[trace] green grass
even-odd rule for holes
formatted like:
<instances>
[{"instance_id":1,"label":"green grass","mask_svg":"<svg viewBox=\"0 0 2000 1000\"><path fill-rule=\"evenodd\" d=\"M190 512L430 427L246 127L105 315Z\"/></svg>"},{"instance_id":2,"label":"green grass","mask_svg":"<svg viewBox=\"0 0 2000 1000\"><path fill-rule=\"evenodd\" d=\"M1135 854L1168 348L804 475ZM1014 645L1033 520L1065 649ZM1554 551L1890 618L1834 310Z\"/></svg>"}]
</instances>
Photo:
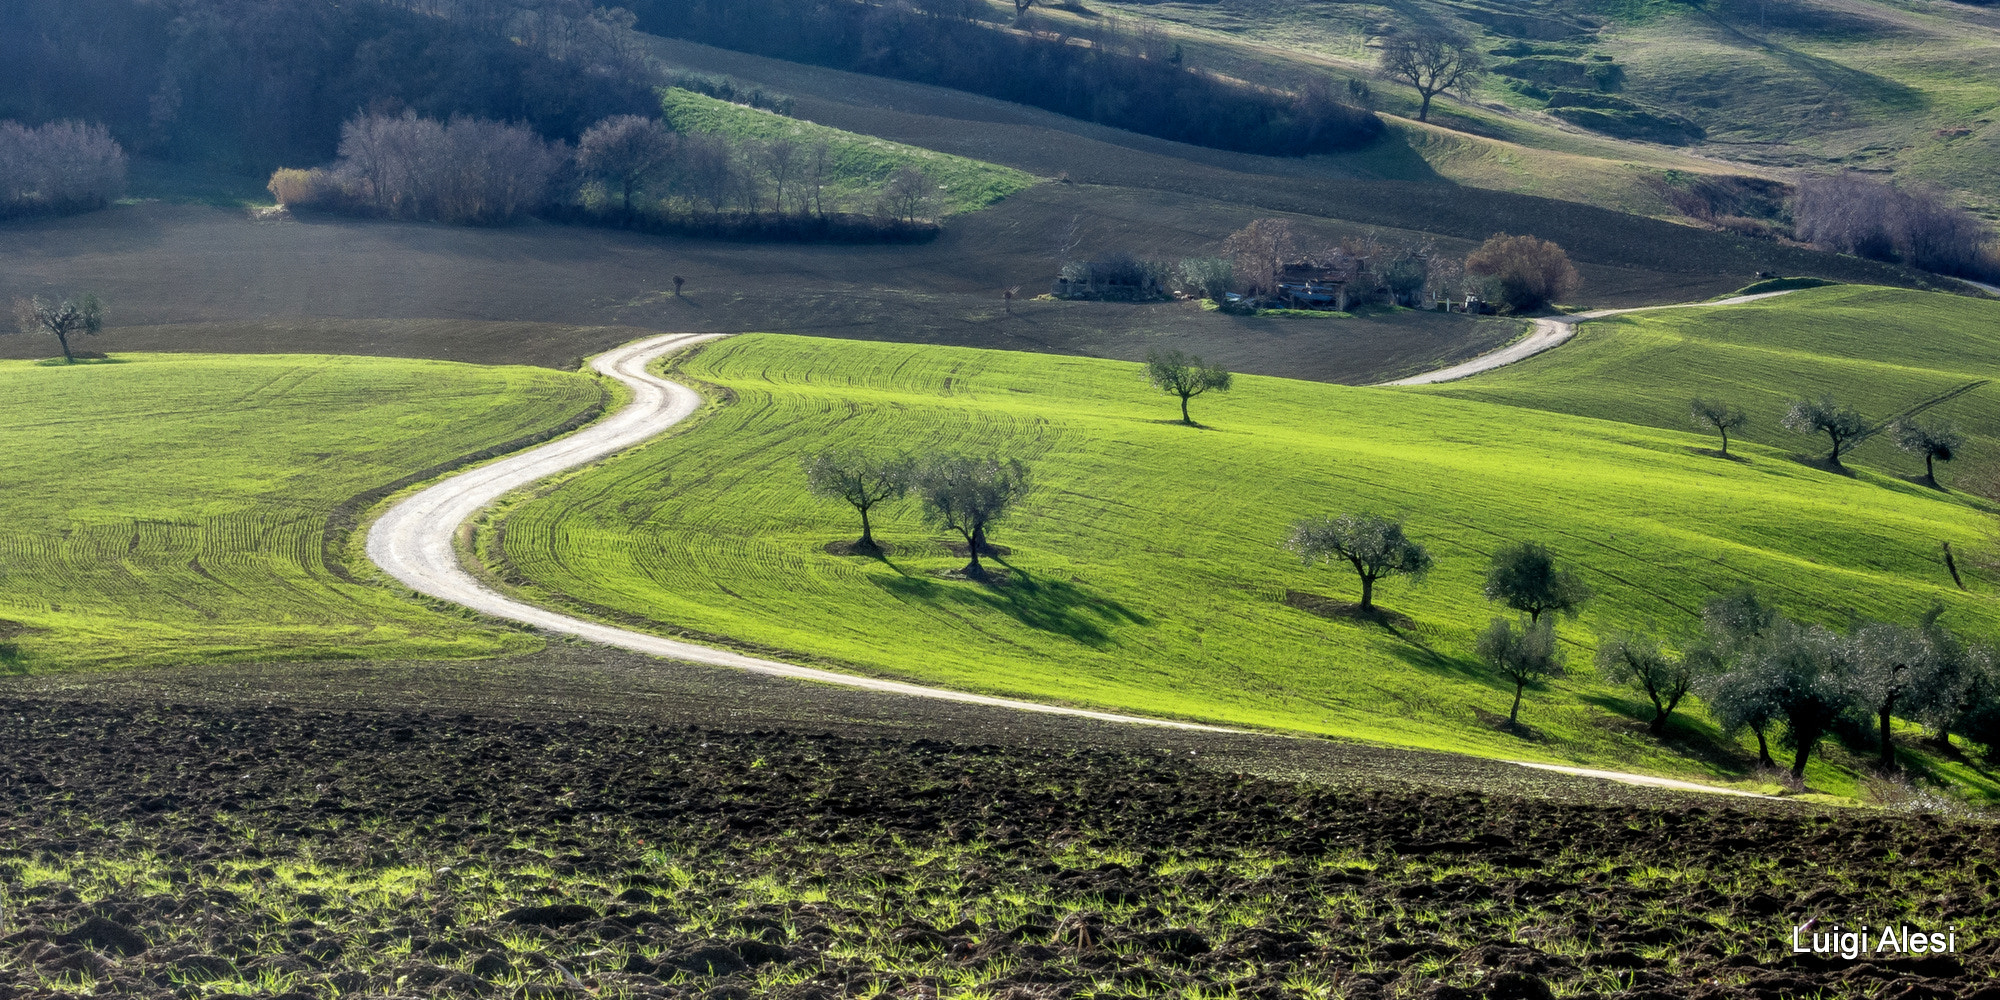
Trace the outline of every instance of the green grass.
<instances>
[{"instance_id":1,"label":"green grass","mask_svg":"<svg viewBox=\"0 0 2000 1000\"><path fill-rule=\"evenodd\" d=\"M836 129L717 99L674 87L662 93L663 115L676 131L713 134L764 141L789 138L808 148L823 142L829 146L831 168L826 189L829 201L845 204L867 203L894 172L908 164L918 167L940 186L941 215L958 214L984 208L1036 183L1035 177L1018 170Z\"/></svg>"},{"instance_id":2,"label":"green grass","mask_svg":"<svg viewBox=\"0 0 2000 1000\"><path fill-rule=\"evenodd\" d=\"M344 582L327 569L322 550L328 515L344 500L440 463L560 424L599 399L597 384L586 377L524 367L481 367L439 362L305 356L130 355L116 363L70 367L0 361L0 398L8 399L10 417L0 434L0 666L3 671L236 660L489 655L535 647L524 635L473 625L460 615L433 612L380 586Z\"/></svg>"},{"instance_id":3,"label":"green grass","mask_svg":"<svg viewBox=\"0 0 2000 1000\"><path fill-rule=\"evenodd\" d=\"M1511 692L1469 656L1474 635L1495 612L1478 591L1488 554L1513 539L1545 540L1601 592L1581 621L1563 626L1574 663L1586 666L1594 633L1613 627L1686 626L1703 600L1747 581L1767 587L1802 617L1843 621L1849 613L1906 618L1941 600L1961 623L1989 629L1998 617L1989 601L1953 591L1935 557L1938 538L1978 539L1986 518L1964 502L1873 475L1832 477L1753 445L1744 464L1703 456L1704 439L1688 434L1405 392L1241 376L1233 392L1195 400L1201 430L1177 425L1175 401L1150 391L1133 363L751 334L715 344L685 364L685 373L734 398L688 431L585 472L518 505L506 519L505 556L532 596L672 632L712 635L836 667L1006 695L1485 754L1735 777L1734 765L1650 741L1632 721L1641 698L1598 683L1589 671L1529 695L1523 718L1543 735L1528 742L1476 722L1475 712L1505 712ZM960 564L906 502L876 519L878 536L898 549L887 562L828 555L822 547L857 534L851 511L804 494L799 457L828 446L991 452L1023 458L1037 469L1040 491L994 538L1011 548L1012 583L994 589L937 575ZM1402 514L1439 562L1427 583L1387 582L1379 602L1415 620L1397 632L1299 611L1283 602L1288 589L1351 600L1357 587L1347 572L1303 567L1276 543L1299 515L1363 509ZM1817 786L1852 791L1853 779L1823 768ZM1699 748L1709 729L1691 716L1681 730Z\"/></svg>"},{"instance_id":4,"label":"green grass","mask_svg":"<svg viewBox=\"0 0 2000 1000\"><path fill-rule=\"evenodd\" d=\"M1937 396L1985 380L2000 378L2000 301L1857 285L1808 289L1740 306L1660 310L1590 321L1563 348L1470 380L1418 390L1429 395L1484 401L1673 429L1689 428L1688 403L1697 394L1732 400L1752 417L1751 425L1733 437L1787 453L1824 454L1824 438L1796 435L1779 424L1792 399L1829 393L1879 422ZM1923 412L1923 419L1950 419L1969 434L1962 461L1940 465L1940 480L1949 486L1956 476L2000 464L2000 386L1986 384ZM1886 432L1862 444L1846 463L1887 488L1922 494L1929 489L1891 478L1923 473L1922 459L1898 451Z\"/></svg>"}]
</instances>

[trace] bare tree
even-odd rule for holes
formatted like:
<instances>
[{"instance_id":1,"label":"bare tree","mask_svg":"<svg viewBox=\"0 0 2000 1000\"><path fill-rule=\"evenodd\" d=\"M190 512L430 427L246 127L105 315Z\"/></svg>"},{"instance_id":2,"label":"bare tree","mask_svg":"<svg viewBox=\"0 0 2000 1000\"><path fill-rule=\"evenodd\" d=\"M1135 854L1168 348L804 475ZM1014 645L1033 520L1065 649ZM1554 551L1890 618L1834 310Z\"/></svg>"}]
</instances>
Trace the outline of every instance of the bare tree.
<instances>
[{"instance_id":1,"label":"bare tree","mask_svg":"<svg viewBox=\"0 0 2000 1000\"><path fill-rule=\"evenodd\" d=\"M1530 683L1563 675L1564 658L1554 636L1552 622L1530 623L1518 631L1507 619L1495 617L1476 643L1476 654L1514 683L1515 691L1508 723L1516 726L1524 689Z\"/></svg>"},{"instance_id":2,"label":"bare tree","mask_svg":"<svg viewBox=\"0 0 2000 1000\"><path fill-rule=\"evenodd\" d=\"M1964 438L1954 425L1948 422L1925 424L1912 419L1898 421L1892 428L1898 445L1902 450L1923 456L1926 463L1926 480L1934 487L1938 486L1934 468L1934 461L1953 461L1964 446Z\"/></svg>"},{"instance_id":3,"label":"bare tree","mask_svg":"<svg viewBox=\"0 0 2000 1000\"><path fill-rule=\"evenodd\" d=\"M1419 120L1426 121L1431 102L1436 95L1448 92L1467 97L1483 69L1482 59L1467 38L1449 30L1433 27L1411 27L1398 30L1384 37L1382 44L1381 67L1386 74L1417 89L1421 97Z\"/></svg>"},{"instance_id":4,"label":"bare tree","mask_svg":"<svg viewBox=\"0 0 2000 1000\"><path fill-rule=\"evenodd\" d=\"M842 500L855 508L861 518L862 536L851 548L856 553L879 554L882 550L872 536L871 511L880 504L898 499L908 493L913 479L914 463L906 456L879 458L853 453L823 451L806 457L803 462L808 491L817 498Z\"/></svg>"},{"instance_id":5,"label":"bare tree","mask_svg":"<svg viewBox=\"0 0 2000 1000\"><path fill-rule=\"evenodd\" d=\"M819 141L812 146L803 164L803 182L812 213L823 218L826 214L824 197L826 184L829 176L831 156L830 147L827 142Z\"/></svg>"},{"instance_id":6,"label":"bare tree","mask_svg":"<svg viewBox=\"0 0 2000 1000\"><path fill-rule=\"evenodd\" d=\"M1728 458L1729 434L1748 424L1748 417L1743 411L1731 404L1722 400L1698 397L1690 402L1690 418L1696 426L1718 432L1722 440L1721 455Z\"/></svg>"},{"instance_id":7,"label":"bare tree","mask_svg":"<svg viewBox=\"0 0 2000 1000\"><path fill-rule=\"evenodd\" d=\"M1898 261L1928 270L1971 277L1991 277L1987 248L1994 238L1992 227L1939 192L1921 188L1901 189L1854 173L1801 179L1791 206L1797 238L1829 250L1887 261Z\"/></svg>"},{"instance_id":8,"label":"bare tree","mask_svg":"<svg viewBox=\"0 0 2000 1000\"><path fill-rule=\"evenodd\" d=\"M1833 469L1845 471L1841 458L1868 436L1870 424L1858 411L1840 404L1831 396L1822 396L1816 399L1801 399L1794 402L1783 420L1784 427L1802 434L1826 434L1830 442L1830 450L1826 460Z\"/></svg>"},{"instance_id":9,"label":"bare tree","mask_svg":"<svg viewBox=\"0 0 2000 1000\"><path fill-rule=\"evenodd\" d=\"M1222 251L1234 261L1236 274L1247 283L1253 294L1274 295L1285 267L1299 252L1298 242L1287 220L1268 218L1254 221L1226 239Z\"/></svg>"},{"instance_id":10,"label":"bare tree","mask_svg":"<svg viewBox=\"0 0 2000 1000\"><path fill-rule=\"evenodd\" d=\"M763 160L774 184L776 195L776 213L781 215L785 214L785 195L792 186L800 165L800 148L797 142L788 138L781 137L768 142L763 151Z\"/></svg>"},{"instance_id":11,"label":"bare tree","mask_svg":"<svg viewBox=\"0 0 2000 1000\"><path fill-rule=\"evenodd\" d=\"M1378 579L1399 574L1420 580L1432 567L1432 558L1423 546L1407 538L1400 522L1368 513L1302 519L1294 524L1283 545L1307 563L1345 561L1354 569L1362 583L1360 609L1364 612L1373 612L1373 586Z\"/></svg>"},{"instance_id":12,"label":"bare tree","mask_svg":"<svg viewBox=\"0 0 2000 1000\"><path fill-rule=\"evenodd\" d=\"M1219 367L1207 364L1200 358L1175 350L1161 351L1155 350L1148 353L1146 374L1150 383L1165 393L1179 396L1184 424L1194 426L1188 411L1188 400L1209 390L1228 391L1233 385L1233 373Z\"/></svg>"},{"instance_id":13,"label":"bare tree","mask_svg":"<svg viewBox=\"0 0 2000 1000\"><path fill-rule=\"evenodd\" d=\"M883 190L883 199L891 215L912 223L934 210L938 191L937 184L923 171L913 165L905 164L888 179Z\"/></svg>"},{"instance_id":14,"label":"bare tree","mask_svg":"<svg viewBox=\"0 0 2000 1000\"><path fill-rule=\"evenodd\" d=\"M85 294L53 301L39 296L15 299L14 306L17 330L22 333L52 335L58 340L66 363L74 364L75 359L70 342L70 337L81 334L94 335L101 331L103 324L102 302L93 294Z\"/></svg>"},{"instance_id":15,"label":"bare tree","mask_svg":"<svg viewBox=\"0 0 2000 1000\"><path fill-rule=\"evenodd\" d=\"M960 455L940 455L923 462L916 468L912 482L923 504L927 522L959 533L965 541L970 561L962 572L970 579L985 579L986 572L979 558L993 551L986 537L994 524L1017 507L1034 488L1029 468L1018 460L1003 461L993 457L977 458Z\"/></svg>"},{"instance_id":16,"label":"bare tree","mask_svg":"<svg viewBox=\"0 0 2000 1000\"><path fill-rule=\"evenodd\" d=\"M1557 244L1530 236L1512 236L1502 232L1491 237L1465 259L1466 273L1492 279L1498 286L1503 305L1516 312L1525 312L1540 308L1572 293L1579 287L1580 277L1563 249Z\"/></svg>"},{"instance_id":17,"label":"bare tree","mask_svg":"<svg viewBox=\"0 0 2000 1000\"><path fill-rule=\"evenodd\" d=\"M73 121L51 122L31 129L13 121L0 122L0 217L16 213L47 211L74 211L101 208L125 193L127 158L122 148L104 127Z\"/></svg>"},{"instance_id":18,"label":"bare tree","mask_svg":"<svg viewBox=\"0 0 2000 1000\"><path fill-rule=\"evenodd\" d=\"M631 212L633 195L662 173L673 159L673 139L658 120L635 115L621 115L602 120L583 133L578 142L576 153L577 164L586 176L594 177L619 193L621 210L627 214Z\"/></svg>"}]
</instances>

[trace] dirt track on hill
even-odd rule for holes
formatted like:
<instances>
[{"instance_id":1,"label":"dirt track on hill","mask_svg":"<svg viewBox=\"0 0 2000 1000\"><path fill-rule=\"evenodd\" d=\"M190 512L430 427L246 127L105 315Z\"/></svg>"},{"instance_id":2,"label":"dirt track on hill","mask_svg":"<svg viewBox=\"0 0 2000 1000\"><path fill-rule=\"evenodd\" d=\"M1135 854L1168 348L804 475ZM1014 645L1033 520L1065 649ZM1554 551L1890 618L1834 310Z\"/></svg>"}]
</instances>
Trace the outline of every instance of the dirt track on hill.
<instances>
[{"instance_id":1,"label":"dirt track on hill","mask_svg":"<svg viewBox=\"0 0 2000 1000\"><path fill-rule=\"evenodd\" d=\"M1386 386L1410 386L1434 384L1458 380L1509 365L1557 347L1574 337L1576 325L1588 320L1658 309L1733 306L1787 294L1788 290L1730 297L1712 301L1600 310L1567 316L1534 319L1534 330L1526 337L1497 351L1442 369L1380 384Z\"/></svg>"}]
</instances>

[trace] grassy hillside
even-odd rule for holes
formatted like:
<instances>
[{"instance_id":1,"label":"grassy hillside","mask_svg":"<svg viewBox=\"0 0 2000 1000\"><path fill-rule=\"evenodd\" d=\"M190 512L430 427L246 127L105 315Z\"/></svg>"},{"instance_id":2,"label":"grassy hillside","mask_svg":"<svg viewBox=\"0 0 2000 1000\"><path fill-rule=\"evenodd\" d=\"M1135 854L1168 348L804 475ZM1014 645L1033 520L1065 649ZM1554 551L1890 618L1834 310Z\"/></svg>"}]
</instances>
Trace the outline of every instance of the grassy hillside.
<instances>
[{"instance_id":1,"label":"grassy hillside","mask_svg":"<svg viewBox=\"0 0 2000 1000\"><path fill-rule=\"evenodd\" d=\"M381 587L343 582L326 564L322 547L329 515L344 500L455 458L560 424L599 401L593 380L539 369L291 355L252 357L136 355L112 363L69 366L0 361L0 392L11 414L0 439L0 621L0 671L261 658L323 658L486 655L534 646L526 636L470 626L458 615L434 613Z\"/></svg>"},{"instance_id":2,"label":"grassy hillside","mask_svg":"<svg viewBox=\"0 0 2000 1000\"><path fill-rule=\"evenodd\" d=\"M1924 419L1950 419L1971 437L1962 461L1940 467L1940 480L1948 485L1967 470L2000 466L2000 388L1989 381L2000 377L2000 302L1886 288L1841 286L1803 290L1741 306L1661 310L1589 321L1570 344L1549 353L1474 379L1420 390L1428 394L1500 403L1675 429L1689 428L1688 401L1697 394L1733 400L1753 417L1740 437L1786 452L1821 455L1824 439L1796 435L1779 424L1792 399L1831 393L1879 422L1955 390L1974 387L1923 412ZM1922 459L1898 451L1886 432L1863 444L1847 463L1897 476L1923 473Z\"/></svg>"},{"instance_id":3,"label":"grassy hillside","mask_svg":"<svg viewBox=\"0 0 2000 1000\"><path fill-rule=\"evenodd\" d=\"M1110 16L1162 24L1188 45L1189 59L1253 78L1275 78L1312 66L1367 79L1377 59L1369 40L1384 25L1427 19L1456 27L1474 39L1492 68L1469 104L1447 102L1436 112L1446 124L1540 148L1649 162L1661 154L1646 132L1625 127L1647 115L1683 119L1702 130L1692 151L1750 166L1885 170L1957 190L1989 211L2000 210L2000 161L1992 115L2000 101L2000 16L1981 6L1950 3L1911 5L1865 0L1768 0L1739 4L1658 0L1571 0L1542 4L1424 0L1391 13L1366 5L1303 5L1271 0L1231 0L1210 4L1157 4L1139 0L1097 0L1086 15L1063 11L1044 15L1063 20ZM1591 94L1615 112L1606 116L1564 116L1550 99L1565 91ZM1372 79L1378 108L1413 116L1416 102L1410 87Z\"/></svg>"},{"instance_id":4,"label":"grassy hillside","mask_svg":"<svg viewBox=\"0 0 2000 1000\"><path fill-rule=\"evenodd\" d=\"M980 209L1034 184L1036 179L1023 171L835 129L675 88L662 93L663 118L677 131L710 133L767 141L789 138L807 149L824 142L829 148L827 200L836 204L861 203L874 198L885 181L897 170L910 164L924 171L940 187L941 215L951 215Z\"/></svg>"},{"instance_id":5,"label":"grassy hillside","mask_svg":"<svg viewBox=\"0 0 2000 1000\"><path fill-rule=\"evenodd\" d=\"M753 335L718 343L685 364L684 371L732 400L686 432L578 475L521 503L505 520L503 572L540 598L669 633L724 636L781 655L981 691L1494 755L1637 766L1681 774L1735 775L1741 757L1688 754L1640 735L1634 698L1581 675L1530 696L1524 717L1543 737L1527 742L1480 723L1478 712L1505 712L1511 691L1469 657L1473 635L1494 613L1477 588L1489 552L1512 539L1544 539L1579 567L1603 596L1566 634L1583 664L1594 632L1615 626L1684 625L1703 600L1747 580L1772 588L1798 615L1842 620L1848 611L1904 618L1941 599L1964 621L1990 628L2000 616L1988 602L1953 591L1935 560L1936 538L1978 538L1984 516L1962 503L1873 478L1828 477L1750 445L1755 463L1723 464L1695 453L1696 436L1405 393L1244 376L1232 393L1195 402L1204 430L1175 425L1175 402L1148 390L1134 364L1020 354ZM996 590L936 575L959 564L906 503L877 518L877 535L898 548L886 562L828 555L823 547L857 533L851 511L804 495L799 457L827 446L968 450L1018 456L1034 464L1041 486L1024 513L995 534L1015 578ZM1305 568L1276 544L1298 516L1360 509L1400 513L1440 563L1426 584L1387 583L1380 601L1410 619L1393 631L1288 605L1288 591L1347 601L1357 588L1346 572ZM1853 785L1830 768L1813 776L1825 788ZM1680 733L1700 747L1706 725L1690 718Z\"/></svg>"}]
</instances>

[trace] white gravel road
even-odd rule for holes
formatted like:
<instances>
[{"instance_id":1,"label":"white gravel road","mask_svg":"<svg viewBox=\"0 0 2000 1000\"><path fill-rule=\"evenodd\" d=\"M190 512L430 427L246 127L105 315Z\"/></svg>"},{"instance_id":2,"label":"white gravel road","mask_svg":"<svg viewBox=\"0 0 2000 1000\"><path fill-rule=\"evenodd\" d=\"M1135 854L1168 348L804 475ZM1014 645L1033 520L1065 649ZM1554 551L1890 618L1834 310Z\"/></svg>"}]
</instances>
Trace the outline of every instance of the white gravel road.
<instances>
[{"instance_id":1,"label":"white gravel road","mask_svg":"<svg viewBox=\"0 0 2000 1000\"><path fill-rule=\"evenodd\" d=\"M1712 301L1596 311L1555 317L1533 319L1533 328L1526 337L1492 352L1450 367L1379 384L1383 386L1404 386L1427 385L1457 380L1515 363L1558 346L1574 336L1576 324L1591 319L1657 309L1732 306L1787 294L1790 290L1738 296Z\"/></svg>"},{"instance_id":2,"label":"white gravel road","mask_svg":"<svg viewBox=\"0 0 2000 1000\"><path fill-rule=\"evenodd\" d=\"M643 443L699 410L703 401L695 391L646 371L649 364L667 354L720 336L668 333L636 342L601 355L592 368L631 387L632 400L617 412L564 438L451 476L395 504L370 528L365 545L368 557L397 580L420 593L552 633L575 636L596 643L685 662L737 669L761 674L911 696L1121 723L1220 733L1242 732L1222 727L1092 711L973 694L820 670L679 641L568 616L509 598L484 585L460 564L454 542L461 527L505 494ZM1705 785L1621 772L1552 768L1608 780L1682 790L1748 794ZM1526 767L1547 768L1551 766L1514 762Z\"/></svg>"},{"instance_id":3,"label":"white gravel road","mask_svg":"<svg viewBox=\"0 0 2000 1000\"><path fill-rule=\"evenodd\" d=\"M1225 728L1032 703L831 672L668 639L567 616L506 597L477 580L460 563L453 543L460 527L507 493L645 442L699 410L703 400L694 390L647 372L648 364L666 354L713 338L717 335L668 334L629 344L598 357L592 367L632 388L633 400L611 416L556 441L456 474L397 503L370 528L365 546L368 557L397 580L416 591L493 616L619 648L682 661L857 688L1019 710L1189 730L1235 732Z\"/></svg>"}]
</instances>

